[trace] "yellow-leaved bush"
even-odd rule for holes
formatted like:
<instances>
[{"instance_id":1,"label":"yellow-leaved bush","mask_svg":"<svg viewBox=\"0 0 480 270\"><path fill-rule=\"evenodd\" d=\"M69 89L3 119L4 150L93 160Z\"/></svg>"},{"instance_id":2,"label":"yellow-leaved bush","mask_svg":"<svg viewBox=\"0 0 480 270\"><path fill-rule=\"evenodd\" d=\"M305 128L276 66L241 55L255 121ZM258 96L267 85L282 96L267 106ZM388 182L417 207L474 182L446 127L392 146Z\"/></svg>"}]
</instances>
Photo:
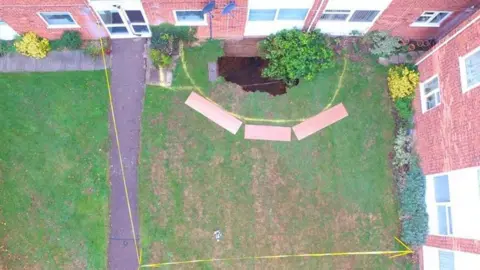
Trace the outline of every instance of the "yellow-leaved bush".
<instances>
[{"instance_id":1,"label":"yellow-leaved bush","mask_svg":"<svg viewBox=\"0 0 480 270\"><path fill-rule=\"evenodd\" d=\"M19 40L14 43L16 51L26 56L32 57L38 59L46 57L46 56L51 49L49 42L47 39L39 37L34 32L28 32L22 36Z\"/></svg>"},{"instance_id":2,"label":"yellow-leaved bush","mask_svg":"<svg viewBox=\"0 0 480 270\"><path fill-rule=\"evenodd\" d=\"M388 72L388 85L391 97L395 100L406 97L414 97L415 90L419 83L419 75L418 71L411 69L404 65L395 66L390 68Z\"/></svg>"}]
</instances>

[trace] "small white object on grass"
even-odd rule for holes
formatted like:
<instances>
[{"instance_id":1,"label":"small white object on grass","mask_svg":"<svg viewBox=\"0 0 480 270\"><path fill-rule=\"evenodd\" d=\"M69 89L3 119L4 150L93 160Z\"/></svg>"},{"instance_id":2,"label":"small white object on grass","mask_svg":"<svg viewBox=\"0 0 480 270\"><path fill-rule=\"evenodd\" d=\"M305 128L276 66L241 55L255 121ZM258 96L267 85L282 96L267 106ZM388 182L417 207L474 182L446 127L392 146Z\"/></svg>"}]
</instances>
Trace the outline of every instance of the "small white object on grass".
<instances>
[{"instance_id":1,"label":"small white object on grass","mask_svg":"<svg viewBox=\"0 0 480 270\"><path fill-rule=\"evenodd\" d=\"M223 236L222 232L221 231L217 229L217 230L214 231L214 236L217 242L220 241Z\"/></svg>"}]
</instances>

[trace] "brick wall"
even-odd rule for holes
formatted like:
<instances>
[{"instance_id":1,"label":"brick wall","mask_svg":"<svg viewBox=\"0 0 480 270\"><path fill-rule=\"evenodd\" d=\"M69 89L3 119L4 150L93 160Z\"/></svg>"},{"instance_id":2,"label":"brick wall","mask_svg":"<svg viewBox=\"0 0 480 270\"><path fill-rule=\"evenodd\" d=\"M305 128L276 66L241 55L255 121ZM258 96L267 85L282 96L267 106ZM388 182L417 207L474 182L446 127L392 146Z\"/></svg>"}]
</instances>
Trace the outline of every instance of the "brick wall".
<instances>
[{"instance_id":1,"label":"brick wall","mask_svg":"<svg viewBox=\"0 0 480 270\"><path fill-rule=\"evenodd\" d=\"M83 0L38 0L34 1L22 0L0 0L0 18L13 28L19 34L32 31L43 37L50 39L58 39L65 30L76 30L80 31L83 39L91 39L106 35L103 26L96 24L95 16L89 7ZM70 12L80 28L58 29L49 29L44 21L39 17L38 12Z\"/></svg>"},{"instance_id":2,"label":"brick wall","mask_svg":"<svg viewBox=\"0 0 480 270\"><path fill-rule=\"evenodd\" d=\"M226 5L231 1L228 0L216 0L216 8L213 12L213 21L212 25L214 38L220 38L241 39L243 37L247 16L248 0L239 0L235 1L237 6L230 15L222 15L221 12ZM182 1L174 0L143 0L142 2L150 24L155 25L165 22L175 24L175 19L173 13L174 10L200 10L210 1L206 0L186 0ZM209 26L198 26L197 36L200 38L209 38Z\"/></svg>"},{"instance_id":3,"label":"brick wall","mask_svg":"<svg viewBox=\"0 0 480 270\"><path fill-rule=\"evenodd\" d=\"M427 112L422 113L421 106L420 92L418 89L414 101L415 117L415 128L416 148L421 160L421 165L425 174L437 173L475 166L480 166L480 115L477 110L480 106L480 86L465 93L462 92L459 65L459 57L464 55L480 46L480 20L472 25L424 61L418 66L420 73L420 82L424 81L438 73L440 84L441 104ZM460 25L457 30L468 23L472 19L480 16L480 11L477 11L471 18ZM437 46L441 46L441 40Z\"/></svg>"},{"instance_id":4,"label":"brick wall","mask_svg":"<svg viewBox=\"0 0 480 270\"><path fill-rule=\"evenodd\" d=\"M321 0L315 0L315 1L312 7L305 20L305 22L303 30L307 30L312 23L311 31L312 30L314 30L316 25L324 10L328 1L329 0L323 0L323 4ZM318 15L315 17L316 13Z\"/></svg>"},{"instance_id":5,"label":"brick wall","mask_svg":"<svg viewBox=\"0 0 480 270\"><path fill-rule=\"evenodd\" d=\"M434 247L444 249L472 253L480 254L480 240L467 239L461 238L442 236L433 235L429 235L427 238L426 246Z\"/></svg>"},{"instance_id":6,"label":"brick wall","mask_svg":"<svg viewBox=\"0 0 480 270\"><path fill-rule=\"evenodd\" d=\"M391 31L392 35L406 37L416 39L421 39L436 38L441 35L443 26L447 25L449 21L453 20L468 8L474 4L479 4L478 0L403 0L393 0L388 7L370 30L384 30ZM449 11L453 12L441 25L440 27L413 27L409 26L425 11Z\"/></svg>"}]
</instances>

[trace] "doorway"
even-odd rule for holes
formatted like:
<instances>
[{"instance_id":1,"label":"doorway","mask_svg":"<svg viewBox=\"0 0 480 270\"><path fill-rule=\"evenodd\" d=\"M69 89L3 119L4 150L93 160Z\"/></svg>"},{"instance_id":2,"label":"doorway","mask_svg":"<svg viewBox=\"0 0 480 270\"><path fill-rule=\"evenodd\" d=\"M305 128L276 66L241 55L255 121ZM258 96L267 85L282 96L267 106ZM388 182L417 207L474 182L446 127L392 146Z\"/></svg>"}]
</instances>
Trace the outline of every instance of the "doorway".
<instances>
[{"instance_id":1,"label":"doorway","mask_svg":"<svg viewBox=\"0 0 480 270\"><path fill-rule=\"evenodd\" d=\"M142 37L144 38L151 37L151 34L146 15L143 8L142 3L139 1L91 1L90 3L100 19L112 39L121 38L135 38Z\"/></svg>"}]
</instances>

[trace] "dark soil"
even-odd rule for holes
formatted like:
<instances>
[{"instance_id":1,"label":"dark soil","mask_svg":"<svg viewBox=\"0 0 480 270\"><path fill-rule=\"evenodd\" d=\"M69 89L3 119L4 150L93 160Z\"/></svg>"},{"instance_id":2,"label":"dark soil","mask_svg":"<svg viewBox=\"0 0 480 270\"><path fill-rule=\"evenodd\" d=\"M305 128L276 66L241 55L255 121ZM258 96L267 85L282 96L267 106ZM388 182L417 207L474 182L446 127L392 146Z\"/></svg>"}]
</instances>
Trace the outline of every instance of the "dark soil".
<instances>
[{"instance_id":1,"label":"dark soil","mask_svg":"<svg viewBox=\"0 0 480 270\"><path fill-rule=\"evenodd\" d=\"M250 92L260 91L261 92L267 92L272 95L276 96L277 95L285 94L287 90L286 84L282 81L262 77L262 70L268 65L268 61L259 57L221 57L218 59L219 75L225 78L225 80L240 85L243 90Z\"/></svg>"}]
</instances>

